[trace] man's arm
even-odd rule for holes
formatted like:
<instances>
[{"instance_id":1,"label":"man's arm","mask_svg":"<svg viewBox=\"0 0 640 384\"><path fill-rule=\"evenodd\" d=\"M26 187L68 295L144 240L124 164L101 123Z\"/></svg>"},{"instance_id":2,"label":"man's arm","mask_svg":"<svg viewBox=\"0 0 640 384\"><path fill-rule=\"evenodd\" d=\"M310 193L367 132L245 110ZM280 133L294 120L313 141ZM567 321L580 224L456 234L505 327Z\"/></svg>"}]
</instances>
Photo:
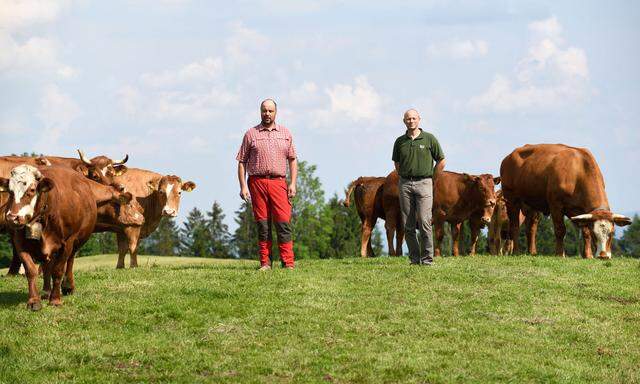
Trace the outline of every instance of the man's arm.
<instances>
[{"instance_id":1,"label":"man's arm","mask_svg":"<svg viewBox=\"0 0 640 384\"><path fill-rule=\"evenodd\" d=\"M395 170L398 174L399 173L400 165L400 163L396 161L394 163Z\"/></svg>"},{"instance_id":2,"label":"man's arm","mask_svg":"<svg viewBox=\"0 0 640 384\"><path fill-rule=\"evenodd\" d=\"M288 158L290 173L290 182L288 186L288 197L290 198L294 198L297 192L296 187L298 169L297 164L297 159L295 158L290 158L289 160Z\"/></svg>"},{"instance_id":3,"label":"man's arm","mask_svg":"<svg viewBox=\"0 0 640 384\"><path fill-rule=\"evenodd\" d=\"M238 178L240 186L240 197L244 200L248 202L250 199L250 194L247 186L246 179L246 171L244 163L239 161L238 164Z\"/></svg>"}]
</instances>

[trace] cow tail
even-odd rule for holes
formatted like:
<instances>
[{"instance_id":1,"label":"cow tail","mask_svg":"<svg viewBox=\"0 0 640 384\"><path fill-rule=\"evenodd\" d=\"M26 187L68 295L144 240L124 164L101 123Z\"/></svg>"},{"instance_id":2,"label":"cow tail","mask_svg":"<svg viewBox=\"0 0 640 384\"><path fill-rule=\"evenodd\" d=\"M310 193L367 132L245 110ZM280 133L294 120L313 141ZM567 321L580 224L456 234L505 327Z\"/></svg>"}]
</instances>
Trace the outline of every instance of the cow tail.
<instances>
[{"instance_id":1,"label":"cow tail","mask_svg":"<svg viewBox=\"0 0 640 384\"><path fill-rule=\"evenodd\" d=\"M350 207L350 198L353 191L357 185L360 179L356 179L358 180L355 180L350 183L345 191L346 197L344 201L343 200L343 204L346 208Z\"/></svg>"}]
</instances>

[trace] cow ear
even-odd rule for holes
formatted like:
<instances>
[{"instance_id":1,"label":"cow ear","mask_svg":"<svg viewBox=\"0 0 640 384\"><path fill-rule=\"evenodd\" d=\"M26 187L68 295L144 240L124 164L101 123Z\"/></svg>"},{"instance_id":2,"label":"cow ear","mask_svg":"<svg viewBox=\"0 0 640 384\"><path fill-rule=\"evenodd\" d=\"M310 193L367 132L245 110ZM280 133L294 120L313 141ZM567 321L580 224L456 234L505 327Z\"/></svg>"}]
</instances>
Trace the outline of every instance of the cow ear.
<instances>
[{"instance_id":1,"label":"cow ear","mask_svg":"<svg viewBox=\"0 0 640 384\"><path fill-rule=\"evenodd\" d=\"M38 182L38 184L37 189L39 193L44 193L49 191L54 188L54 181L49 178L44 178Z\"/></svg>"},{"instance_id":2,"label":"cow ear","mask_svg":"<svg viewBox=\"0 0 640 384\"><path fill-rule=\"evenodd\" d=\"M116 176L120 176L127 172L128 168L126 166L122 165L115 165L113 166L114 170L114 175Z\"/></svg>"},{"instance_id":3,"label":"cow ear","mask_svg":"<svg viewBox=\"0 0 640 384\"><path fill-rule=\"evenodd\" d=\"M501 177L496 177L492 180L494 181L494 185L496 185L500 184L501 180Z\"/></svg>"},{"instance_id":4,"label":"cow ear","mask_svg":"<svg viewBox=\"0 0 640 384\"><path fill-rule=\"evenodd\" d=\"M182 190L186 192L190 192L196 188L196 184L195 183L191 181L188 181L182 184Z\"/></svg>"},{"instance_id":5,"label":"cow ear","mask_svg":"<svg viewBox=\"0 0 640 384\"><path fill-rule=\"evenodd\" d=\"M83 164L78 164L75 169L80 173L87 177L89 176L89 172L88 167L87 167Z\"/></svg>"},{"instance_id":6,"label":"cow ear","mask_svg":"<svg viewBox=\"0 0 640 384\"><path fill-rule=\"evenodd\" d=\"M133 195L129 192L123 192L125 193L121 193L118 197L118 201L121 203L119 204L127 204L133 199Z\"/></svg>"},{"instance_id":7,"label":"cow ear","mask_svg":"<svg viewBox=\"0 0 640 384\"><path fill-rule=\"evenodd\" d=\"M9 179L0 177L0 192L9 192Z\"/></svg>"},{"instance_id":8,"label":"cow ear","mask_svg":"<svg viewBox=\"0 0 640 384\"><path fill-rule=\"evenodd\" d=\"M595 220L593 216L593 214L584 214L572 217L571 216L571 221L577 225L582 226L588 225L594 221Z\"/></svg>"},{"instance_id":9,"label":"cow ear","mask_svg":"<svg viewBox=\"0 0 640 384\"><path fill-rule=\"evenodd\" d=\"M621 226L626 226L632 224L632 219L623 215L615 214L613 216L613 221L616 225Z\"/></svg>"},{"instance_id":10,"label":"cow ear","mask_svg":"<svg viewBox=\"0 0 640 384\"><path fill-rule=\"evenodd\" d=\"M157 184L155 180L151 180L147 182L147 187L153 192L158 190L158 186L159 182Z\"/></svg>"},{"instance_id":11,"label":"cow ear","mask_svg":"<svg viewBox=\"0 0 640 384\"><path fill-rule=\"evenodd\" d=\"M44 156L40 156L35 159L36 164L44 166L50 166L52 165L50 161L45 157Z\"/></svg>"}]
</instances>

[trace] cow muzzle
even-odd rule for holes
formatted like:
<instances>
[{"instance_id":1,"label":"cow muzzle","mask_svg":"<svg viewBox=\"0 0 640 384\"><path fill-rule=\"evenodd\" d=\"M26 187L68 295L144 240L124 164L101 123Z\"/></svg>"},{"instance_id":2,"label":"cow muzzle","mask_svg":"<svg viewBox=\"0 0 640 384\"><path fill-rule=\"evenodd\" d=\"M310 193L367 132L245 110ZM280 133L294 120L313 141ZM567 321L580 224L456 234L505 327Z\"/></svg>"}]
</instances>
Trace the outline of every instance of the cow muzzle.
<instances>
[{"instance_id":1,"label":"cow muzzle","mask_svg":"<svg viewBox=\"0 0 640 384\"><path fill-rule=\"evenodd\" d=\"M6 218L7 222L14 226L20 227L25 225L31 219L31 215L19 216L21 215L14 214L10 212L6 212Z\"/></svg>"},{"instance_id":2,"label":"cow muzzle","mask_svg":"<svg viewBox=\"0 0 640 384\"><path fill-rule=\"evenodd\" d=\"M169 208L164 208L163 211L163 215L172 217L176 217L177 216L177 212L175 209Z\"/></svg>"},{"instance_id":3,"label":"cow muzzle","mask_svg":"<svg viewBox=\"0 0 640 384\"><path fill-rule=\"evenodd\" d=\"M491 218L489 217L482 217L481 220L481 224L484 226L486 226L490 224L491 220Z\"/></svg>"}]
</instances>

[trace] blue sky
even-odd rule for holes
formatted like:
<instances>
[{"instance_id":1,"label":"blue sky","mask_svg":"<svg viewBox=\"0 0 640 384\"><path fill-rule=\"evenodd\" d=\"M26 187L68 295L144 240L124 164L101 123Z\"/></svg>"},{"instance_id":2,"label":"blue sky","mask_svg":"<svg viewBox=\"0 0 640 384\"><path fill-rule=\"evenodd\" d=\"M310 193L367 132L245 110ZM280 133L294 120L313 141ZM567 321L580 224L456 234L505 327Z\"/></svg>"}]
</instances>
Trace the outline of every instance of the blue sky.
<instances>
[{"instance_id":1,"label":"blue sky","mask_svg":"<svg viewBox=\"0 0 640 384\"><path fill-rule=\"evenodd\" d=\"M640 163L640 70L640 3L631 1L594 2L522 1L421 1L389 2L351 1L187 1L0 1L0 154L29 151L73 157L78 146L90 155L103 154L117 158L129 152L131 165L196 181L198 189L183 197L181 217L194 205L207 210L215 199L223 205L229 225L239 204L235 157L244 131L259 122L258 101L271 96L279 102L278 122L292 130L300 159L317 165L327 196L342 192L345 185L360 175L385 175L393 168L390 159L393 140L404 131L401 114L411 106L421 112L424 128L436 134L447 156L447 169L472 173L498 173L500 161L515 147L528 143L552 142L587 147L593 152L605 176L612 210L627 214L640 210L636 197L640 184L635 167Z\"/></svg>"}]
</instances>

